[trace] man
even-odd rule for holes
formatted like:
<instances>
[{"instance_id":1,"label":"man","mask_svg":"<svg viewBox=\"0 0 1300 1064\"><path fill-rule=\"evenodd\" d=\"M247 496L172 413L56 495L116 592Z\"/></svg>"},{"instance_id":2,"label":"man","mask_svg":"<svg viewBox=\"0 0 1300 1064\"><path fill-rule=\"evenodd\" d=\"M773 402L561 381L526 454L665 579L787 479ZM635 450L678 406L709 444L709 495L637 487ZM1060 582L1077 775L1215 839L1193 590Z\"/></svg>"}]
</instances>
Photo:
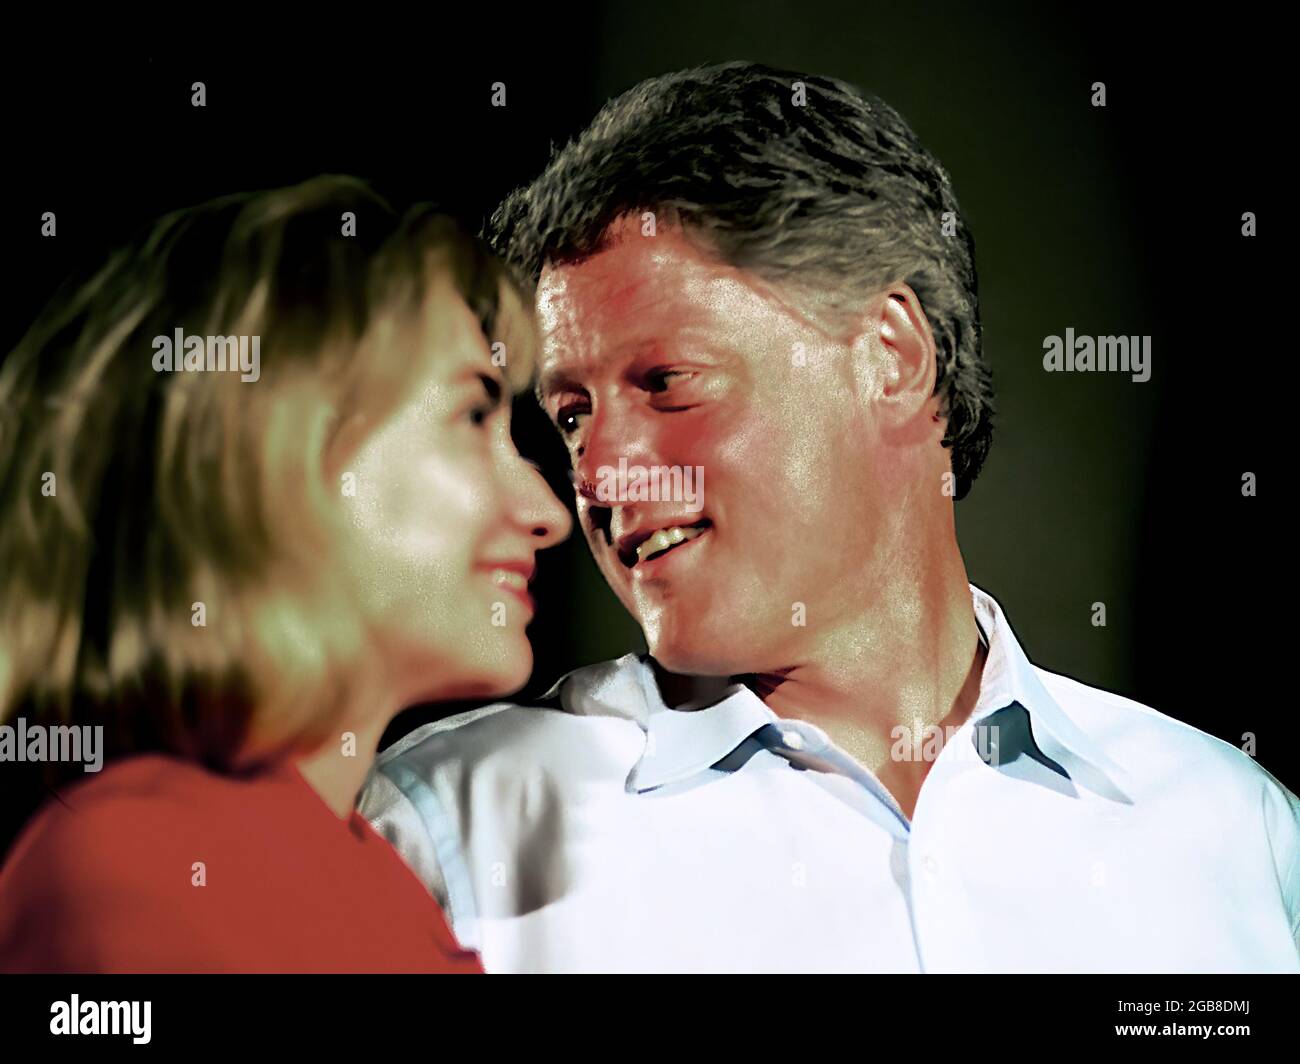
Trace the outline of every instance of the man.
<instances>
[{"instance_id":1,"label":"man","mask_svg":"<svg viewBox=\"0 0 1300 1064\"><path fill-rule=\"evenodd\" d=\"M991 441L991 379L981 357L973 247L946 174L892 109L840 82L736 62L652 78L607 105L584 134L496 212L491 235L520 270L534 279L544 347L537 394L569 446L581 523L603 576L643 628L650 652L581 669L559 681L543 706L494 705L423 727L381 755L361 806L442 902L462 943L480 951L487 971L1300 971L1300 801L1240 750L1154 710L1032 666L994 599L969 584L955 537L953 506L977 477Z\"/></svg>"}]
</instances>

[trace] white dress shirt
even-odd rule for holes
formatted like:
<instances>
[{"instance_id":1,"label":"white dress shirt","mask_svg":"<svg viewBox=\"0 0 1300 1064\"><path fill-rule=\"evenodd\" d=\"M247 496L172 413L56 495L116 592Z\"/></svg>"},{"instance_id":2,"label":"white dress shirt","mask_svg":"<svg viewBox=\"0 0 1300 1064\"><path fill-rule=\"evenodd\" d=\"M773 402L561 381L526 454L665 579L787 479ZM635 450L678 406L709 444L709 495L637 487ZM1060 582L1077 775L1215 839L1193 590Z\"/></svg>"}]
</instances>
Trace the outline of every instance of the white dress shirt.
<instances>
[{"instance_id":1,"label":"white dress shirt","mask_svg":"<svg viewBox=\"0 0 1300 1064\"><path fill-rule=\"evenodd\" d=\"M359 807L439 899L460 942L479 951L487 972L1243 972L1300 972L1300 800L1240 749L1145 706L1037 668L1025 657L996 601L972 585L975 612L989 649L975 711L937 752L909 821L876 777L809 723L778 716L744 686L704 710L666 708L648 664L635 654L572 672L552 689L556 707L495 704L421 727L380 755Z\"/></svg>"}]
</instances>

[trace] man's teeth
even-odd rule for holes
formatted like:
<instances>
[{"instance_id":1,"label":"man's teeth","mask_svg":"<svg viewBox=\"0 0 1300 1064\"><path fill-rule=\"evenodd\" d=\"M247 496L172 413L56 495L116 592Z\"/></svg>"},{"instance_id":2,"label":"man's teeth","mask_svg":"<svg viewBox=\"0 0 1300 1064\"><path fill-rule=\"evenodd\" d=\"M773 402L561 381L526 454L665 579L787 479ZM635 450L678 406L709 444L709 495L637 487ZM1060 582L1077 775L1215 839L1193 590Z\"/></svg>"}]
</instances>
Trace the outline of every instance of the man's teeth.
<instances>
[{"instance_id":1,"label":"man's teeth","mask_svg":"<svg viewBox=\"0 0 1300 1064\"><path fill-rule=\"evenodd\" d=\"M654 554L685 541L696 538L707 529L702 528L674 526L656 532L638 546L636 552L638 561L642 561Z\"/></svg>"},{"instance_id":2,"label":"man's teeth","mask_svg":"<svg viewBox=\"0 0 1300 1064\"><path fill-rule=\"evenodd\" d=\"M499 569L493 569L493 581L496 585L520 591L527 591L528 584L523 574L513 570Z\"/></svg>"}]
</instances>

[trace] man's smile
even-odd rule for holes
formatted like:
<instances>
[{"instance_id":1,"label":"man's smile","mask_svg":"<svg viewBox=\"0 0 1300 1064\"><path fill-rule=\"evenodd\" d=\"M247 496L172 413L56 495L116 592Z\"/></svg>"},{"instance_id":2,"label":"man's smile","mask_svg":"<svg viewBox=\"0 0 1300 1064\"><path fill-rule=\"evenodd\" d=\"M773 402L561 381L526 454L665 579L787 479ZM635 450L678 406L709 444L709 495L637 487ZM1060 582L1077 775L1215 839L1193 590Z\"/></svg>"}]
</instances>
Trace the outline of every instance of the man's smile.
<instances>
[{"instance_id":1,"label":"man's smile","mask_svg":"<svg viewBox=\"0 0 1300 1064\"><path fill-rule=\"evenodd\" d=\"M685 543L691 542L705 534L712 525L711 519L705 518L688 523L684 520L660 522L644 525L619 537L616 549L617 556L626 569L640 567Z\"/></svg>"}]
</instances>

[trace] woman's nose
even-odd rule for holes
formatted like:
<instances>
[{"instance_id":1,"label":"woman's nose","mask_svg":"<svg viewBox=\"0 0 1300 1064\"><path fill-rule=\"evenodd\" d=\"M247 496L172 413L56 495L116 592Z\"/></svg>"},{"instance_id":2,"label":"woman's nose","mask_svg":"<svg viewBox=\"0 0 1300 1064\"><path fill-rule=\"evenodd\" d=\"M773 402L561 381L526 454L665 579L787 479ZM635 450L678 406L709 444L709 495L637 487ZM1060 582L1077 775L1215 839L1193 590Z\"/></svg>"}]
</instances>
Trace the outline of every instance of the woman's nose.
<instances>
[{"instance_id":1,"label":"woman's nose","mask_svg":"<svg viewBox=\"0 0 1300 1064\"><path fill-rule=\"evenodd\" d=\"M533 544L537 550L546 549L565 540L572 533L573 522L568 509L552 491L536 464L520 458L521 477L515 515L516 522L527 529L538 541Z\"/></svg>"}]
</instances>

